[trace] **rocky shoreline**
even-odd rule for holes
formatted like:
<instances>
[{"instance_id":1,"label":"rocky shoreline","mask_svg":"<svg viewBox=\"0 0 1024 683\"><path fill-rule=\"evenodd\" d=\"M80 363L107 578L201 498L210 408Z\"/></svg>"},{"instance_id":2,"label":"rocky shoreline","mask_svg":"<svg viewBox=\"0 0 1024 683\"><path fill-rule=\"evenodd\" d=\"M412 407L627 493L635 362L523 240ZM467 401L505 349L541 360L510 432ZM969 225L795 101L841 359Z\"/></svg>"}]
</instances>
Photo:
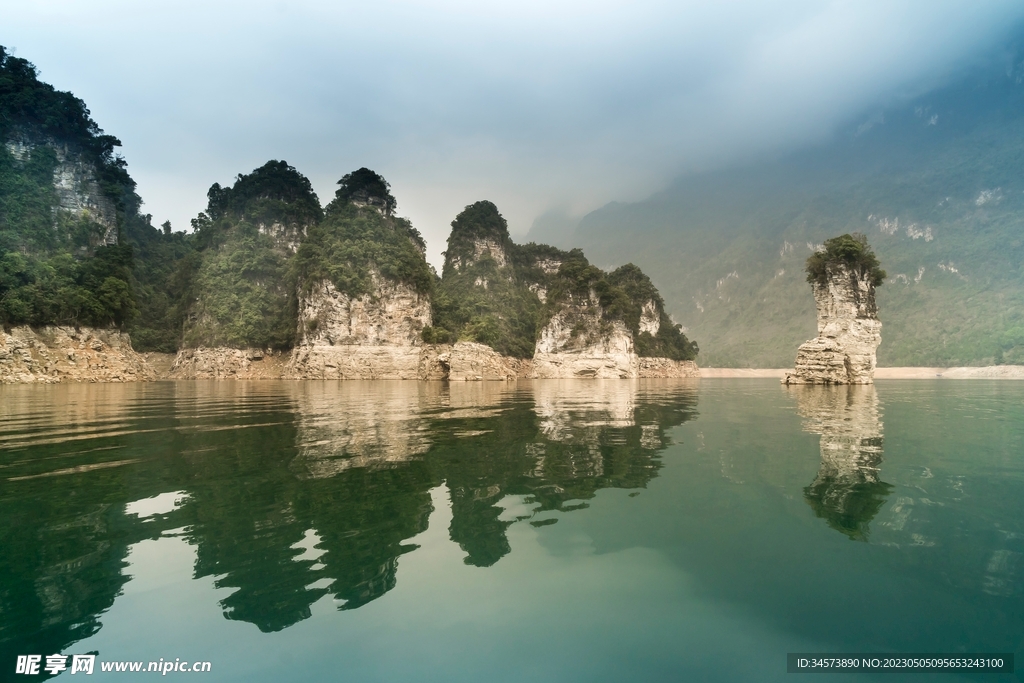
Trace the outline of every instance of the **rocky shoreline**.
<instances>
[{"instance_id":1,"label":"rocky shoreline","mask_svg":"<svg viewBox=\"0 0 1024 683\"><path fill-rule=\"evenodd\" d=\"M117 331L62 327L31 328L23 325L0 333L0 383L125 382L165 380L206 380L215 379L254 380L391 379L469 381L502 381L541 378L699 378L700 370L693 361L677 361L665 358L641 358L628 349L620 353L598 354L546 353L541 372L535 359L510 358L478 343L398 345L344 345L317 347L315 353L303 345L290 351L218 348L183 349L176 354L134 352L128 335Z\"/></svg>"},{"instance_id":2,"label":"rocky shoreline","mask_svg":"<svg viewBox=\"0 0 1024 683\"><path fill-rule=\"evenodd\" d=\"M532 359L508 358L479 343L463 342L452 345L422 345L414 347L418 365L414 375L405 377L384 373L376 375L313 372L295 358L302 350L270 352L254 349L187 349L175 354L151 352L138 353L133 350L128 335L116 331L63 327L17 327L0 331L0 384L35 383L70 383L229 379L233 380L396 379L467 381L506 381L522 379L598 377L598 373L567 375L545 374L541 378ZM779 368L699 368L694 362L642 357L636 359L634 378L702 378L706 379L781 378L793 369ZM880 367L875 370L875 379L1024 379L1024 366L1003 365L982 367ZM565 359L565 367L580 367L579 359ZM338 348L339 354L355 350Z\"/></svg>"}]
</instances>

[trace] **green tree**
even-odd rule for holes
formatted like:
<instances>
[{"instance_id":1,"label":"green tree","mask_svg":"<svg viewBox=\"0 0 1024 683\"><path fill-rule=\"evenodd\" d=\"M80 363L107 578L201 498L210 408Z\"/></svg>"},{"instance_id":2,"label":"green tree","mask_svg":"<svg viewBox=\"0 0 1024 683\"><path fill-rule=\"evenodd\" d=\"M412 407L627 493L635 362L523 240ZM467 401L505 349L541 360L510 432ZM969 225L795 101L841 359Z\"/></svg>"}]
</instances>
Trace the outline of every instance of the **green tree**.
<instances>
[{"instance_id":1,"label":"green tree","mask_svg":"<svg viewBox=\"0 0 1024 683\"><path fill-rule=\"evenodd\" d=\"M859 275L868 277L874 287L880 286L886 277L885 271L881 269L879 261L867 242L866 236L860 233L846 234L825 240L822 250L814 252L806 261L807 282L812 283L827 284L829 267L842 266L848 268Z\"/></svg>"}]
</instances>

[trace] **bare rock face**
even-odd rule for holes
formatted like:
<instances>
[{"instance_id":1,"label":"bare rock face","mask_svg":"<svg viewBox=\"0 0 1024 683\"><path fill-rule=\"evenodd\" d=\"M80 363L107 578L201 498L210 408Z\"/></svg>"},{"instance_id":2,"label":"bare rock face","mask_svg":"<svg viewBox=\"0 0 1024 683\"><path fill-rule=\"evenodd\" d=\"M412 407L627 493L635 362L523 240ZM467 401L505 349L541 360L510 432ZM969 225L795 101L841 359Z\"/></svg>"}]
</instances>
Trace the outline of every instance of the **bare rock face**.
<instances>
[{"instance_id":1,"label":"bare rock face","mask_svg":"<svg viewBox=\"0 0 1024 683\"><path fill-rule=\"evenodd\" d=\"M132 348L129 336L119 331L53 326L34 329L21 325L8 331L0 330L0 383L120 382L156 380L156 374Z\"/></svg>"},{"instance_id":2,"label":"bare rock face","mask_svg":"<svg viewBox=\"0 0 1024 683\"><path fill-rule=\"evenodd\" d=\"M289 375L301 379L416 379L420 377L421 352L424 348L420 332L431 323L430 301L409 285L394 282L374 274L372 292L353 298L337 290L331 282L323 281L314 286L308 294L301 294L299 301L299 342L292 353Z\"/></svg>"},{"instance_id":3,"label":"bare rock face","mask_svg":"<svg viewBox=\"0 0 1024 683\"><path fill-rule=\"evenodd\" d=\"M454 381L507 380L530 377L532 373L533 361L503 356L484 344L463 341L455 344L447 354L446 364L448 368L447 379Z\"/></svg>"},{"instance_id":4,"label":"bare rock face","mask_svg":"<svg viewBox=\"0 0 1024 683\"><path fill-rule=\"evenodd\" d=\"M700 378L700 370L694 361L679 361L666 358L652 357L639 357L638 377L643 378Z\"/></svg>"},{"instance_id":5,"label":"bare rock face","mask_svg":"<svg viewBox=\"0 0 1024 683\"><path fill-rule=\"evenodd\" d=\"M635 352L633 338L627 327L620 321L609 322L602 320L602 310L593 300L582 305L574 304L555 314L541 332L534 356L534 378L635 378L639 376L639 358Z\"/></svg>"},{"instance_id":6,"label":"bare rock face","mask_svg":"<svg viewBox=\"0 0 1024 683\"><path fill-rule=\"evenodd\" d=\"M782 382L787 384L873 384L877 348L881 340L881 323L878 319L875 298L875 288L867 274L860 274L842 265L829 266L826 284L813 283L813 289L817 310L818 336L799 346L794 372L786 375Z\"/></svg>"},{"instance_id":7,"label":"bare rock face","mask_svg":"<svg viewBox=\"0 0 1024 683\"><path fill-rule=\"evenodd\" d=\"M451 265L455 270L459 270L465 266L478 262L487 257L493 259L497 267L501 268L509 265L509 260L505 250L498 240L489 238L479 238L473 240L473 255L466 261L460 258L455 258L451 260Z\"/></svg>"},{"instance_id":8,"label":"bare rock face","mask_svg":"<svg viewBox=\"0 0 1024 683\"><path fill-rule=\"evenodd\" d=\"M235 349L223 347L210 348L201 347L192 349L180 349L170 368L169 379L233 379L244 380L281 378L286 368L287 354L279 351L256 349Z\"/></svg>"}]
</instances>

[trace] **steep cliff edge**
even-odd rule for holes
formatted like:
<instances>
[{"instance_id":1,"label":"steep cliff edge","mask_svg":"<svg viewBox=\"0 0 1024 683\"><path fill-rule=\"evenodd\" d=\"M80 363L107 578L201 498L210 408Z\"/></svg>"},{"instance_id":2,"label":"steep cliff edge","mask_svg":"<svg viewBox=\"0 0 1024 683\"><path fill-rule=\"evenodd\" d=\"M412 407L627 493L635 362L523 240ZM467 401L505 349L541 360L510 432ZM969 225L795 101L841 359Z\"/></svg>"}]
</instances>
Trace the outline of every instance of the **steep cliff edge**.
<instances>
[{"instance_id":1,"label":"steep cliff edge","mask_svg":"<svg viewBox=\"0 0 1024 683\"><path fill-rule=\"evenodd\" d=\"M789 373L781 380L785 384L873 384L877 348L881 341L881 323L877 317L875 289L886 277L863 235L844 235L826 241L822 250L808 259L807 269L816 302L818 336L799 346L793 373Z\"/></svg>"},{"instance_id":2,"label":"steep cliff edge","mask_svg":"<svg viewBox=\"0 0 1024 683\"><path fill-rule=\"evenodd\" d=\"M138 313L131 246L122 242L122 232L141 220L137 213L138 200L123 161L113 153L120 141L99 129L82 100L40 81L33 64L10 55L0 46L0 289L0 323L8 328L26 325L36 327L61 326L126 329Z\"/></svg>"},{"instance_id":3,"label":"steep cliff edge","mask_svg":"<svg viewBox=\"0 0 1024 683\"><path fill-rule=\"evenodd\" d=\"M296 343L289 366L289 376L307 379L418 379L421 375L421 355L424 346L423 331L431 325L431 296L435 277L425 260L425 242L408 220L392 215L396 204L386 181L372 170L362 168L345 176L321 223L310 230L297 255L299 274Z\"/></svg>"}]
</instances>

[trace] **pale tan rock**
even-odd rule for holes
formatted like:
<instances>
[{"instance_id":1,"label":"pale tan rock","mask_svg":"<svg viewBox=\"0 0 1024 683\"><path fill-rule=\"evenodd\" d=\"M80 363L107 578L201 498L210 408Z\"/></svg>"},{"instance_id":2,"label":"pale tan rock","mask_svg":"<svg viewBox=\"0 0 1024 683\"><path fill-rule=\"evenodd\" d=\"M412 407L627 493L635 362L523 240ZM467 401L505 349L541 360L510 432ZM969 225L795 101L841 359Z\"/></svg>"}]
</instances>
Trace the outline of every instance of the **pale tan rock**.
<instances>
[{"instance_id":1,"label":"pale tan rock","mask_svg":"<svg viewBox=\"0 0 1024 683\"><path fill-rule=\"evenodd\" d=\"M381 345L377 346L362 346L351 344L334 346L301 346L293 350L285 376L295 379L419 379L422 347Z\"/></svg>"},{"instance_id":2,"label":"pale tan rock","mask_svg":"<svg viewBox=\"0 0 1024 683\"><path fill-rule=\"evenodd\" d=\"M132 349L129 335L115 330L104 330L58 326L48 326L34 329L27 326L20 326L0 331L0 383L116 382L149 381L156 379L157 375L141 356Z\"/></svg>"},{"instance_id":3,"label":"pale tan rock","mask_svg":"<svg viewBox=\"0 0 1024 683\"><path fill-rule=\"evenodd\" d=\"M422 380L445 380L449 379L451 345L437 344L435 345L424 345L421 349L420 354L418 378Z\"/></svg>"},{"instance_id":4,"label":"pale tan rock","mask_svg":"<svg viewBox=\"0 0 1024 683\"><path fill-rule=\"evenodd\" d=\"M593 301L581 305L574 304L555 314L542 331L536 346L534 358L534 378L634 378L639 376L639 359L635 352L632 335L621 321L608 322L603 320L600 306Z\"/></svg>"},{"instance_id":5,"label":"pale tan rock","mask_svg":"<svg viewBox=\"0 0 1024 683\"><path fill-rule=\"evenodd\" d=\"M371 292L354 298L338 291L330 281L322 281L308 293L299 293L299 315L298 346L329 346L352 345L375 346L385 345L402 346L420 346L422 329L431 324L431 311L429 298L420 294L408 285L394 282L373 272Z\"/></svg>"},{"instance_id":6,"label":"pale tan rock","mask_svg":"<svg viewBox=\"0 0 1024 683\"><path fill-rule=\"evenodd\" d=\"M867 274L860 274L844 266L828 266L827 284L812 283L817 310L818 336L799 347L794 370L783 378L782 382L788 384L873 384L876 362L876 351L881 339L881 323L878 319L875 298L875 288Z\"/></svg>"},{"instance_id":7,"label":"pale tan rock","mask_svg":"<svg viewBox=\"0 0 1024 683\"><path fill-rule=\"evenodd\" d=\"M339 292L329 280L318 283L307 293L300 292L298 342L291 356L287 376L300 379L417 379L421 376L422 330L431 323L430 300L409 286L371 273L372 285L371 292L354 298Z\"/></svg>"},{"instance_id":8,"label":"pale tan rock","mask_svg":"<svg viewBox=\"0 0 1024 683\"><path fill-rule=\"evenodd\" d=\"M701 371L694 361L678 361L666 358L650 357L639 357L638 376L642 378L701 378Z\"/></svg>"},{"instance_id":9,"label":"pale tan rock","mask_svg":"<svg viewBox=\"0 0 1024 683\"><path fill-rule=\"evenodd\" d=\"M290 354L288 352L254 349L234 349L222 347L210 348L201 347L194 349L183 349L179 351L170 369L169 375L170 379L234 379L243 380L264 379L279 379L284 376Z\"/></svg>"},{"instance_id":10,"label":"pale tan rock","mask_svg":"<svg viewBox=\"0 0 1024 683\"><path fill-rule=\"evenodd\" d=\"M522 377L529 377L532 373L533 362L527 359L517 359L502 355L485 345L473 342L462 341L455 344L448 353L448 380L455 381L512 380Z\"/></svg>"}]
</instances>

